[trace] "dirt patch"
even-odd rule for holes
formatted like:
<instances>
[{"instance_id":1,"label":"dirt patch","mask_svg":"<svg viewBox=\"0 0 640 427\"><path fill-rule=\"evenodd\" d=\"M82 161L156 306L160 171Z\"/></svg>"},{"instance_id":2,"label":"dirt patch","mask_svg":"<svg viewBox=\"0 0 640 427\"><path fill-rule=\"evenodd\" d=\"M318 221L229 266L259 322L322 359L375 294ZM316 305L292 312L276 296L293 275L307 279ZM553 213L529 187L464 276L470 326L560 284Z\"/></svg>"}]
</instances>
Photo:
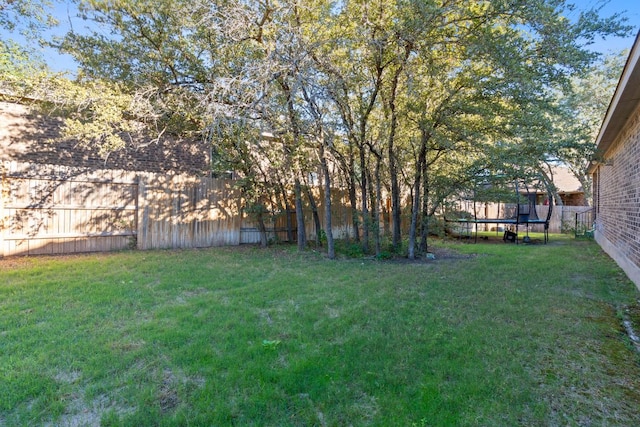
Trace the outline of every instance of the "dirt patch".
<instances>
[{"instance_id":1,"label":"dirt patch","mask_svg":"<svg viewBox=\"0 0 640 427\"><path fill-rule=\"evenodd\" d=\"M463 260L468 259L472 259L478 256L477 254L465 254L455 251L454 249L437 247L439 248L430 248L427 254L416 255L416 258L412 260L405 256L396 256L386 259L380 260L380 262L399 264L425 264L437 262ZM375 256L365 258L372 260L376 260Z\"/></svg>"},{"instance_id":2,"label":"dirt patch","mask_svg":"<svg viewBox=\"0 0 640 427\"><path fill-rule=\"evenodd\" d=\"M21 268L28 266L30 263L30 259L27 257L10 257L8 258L0 258L0 270L5 270Z\"/></svg>"},{"instance_id":3,"label":"dirt patch","mask_svg":"<svg viewBox=\"0 0 640 427\"><path fill-rule=\"evenodd\" d=\"M53 260L70 261L86 259L86 258L99 256L104 257L116 255L119 252L90 252L86 253L66 254L48 254L38 255L20 256L0 257L0 270L4 270L24 268L34 264L36 261L49 260Z\"/></svg>"},{"instance_id":4,"label":"dirt patch","mask_svg":"<svg viewBox=\"0 0 640 427\"><path fill-rule=\"evenodd\" d=\"M169 379L165 379L160 389L159 393L158 400L161 410L165 414L172 411L179 405L180 401L178 394L174 387L173 382Z\"/></svg>"},{"instance_id":5,"label":"dirt patch","mask_svg":"<svg viewBox=\"0 0 640 427\"><path fill-rule=\"evenodd\" d=\"M623 325L628 336L635 348L640 354L640 300L638 300L636 304L628 307L624 310L623 319Z\"/></svg>"},{"instance_id":6,"label":"dirt patch","mask_svg":"<svg viewBox=\"0 0 640 427\"><path fill-rule=\"evenodd\" d=\"M45 423L44 426L86 427L84 426L100 426L102 416L108 412L114 412L120 416L134 412L135 408L127 408L118 406L105 395L101 395L89 402L85 402L83 390L78 394L72 395L70 399L67 403L66 413L61 416L55 423Z\"/></svg>"},{"instance_id":7,"label":"dirt patch","mask_svg":"<svg viewBox=\"0 0 640 427\"><path fill-rule=\"evenodd\" d=\"M463 254L459 252L449 248L432 248L429 252L434 254L436 260L452 260L469 259L477 257L477 254Z\"/></svg>"}]
</instances>

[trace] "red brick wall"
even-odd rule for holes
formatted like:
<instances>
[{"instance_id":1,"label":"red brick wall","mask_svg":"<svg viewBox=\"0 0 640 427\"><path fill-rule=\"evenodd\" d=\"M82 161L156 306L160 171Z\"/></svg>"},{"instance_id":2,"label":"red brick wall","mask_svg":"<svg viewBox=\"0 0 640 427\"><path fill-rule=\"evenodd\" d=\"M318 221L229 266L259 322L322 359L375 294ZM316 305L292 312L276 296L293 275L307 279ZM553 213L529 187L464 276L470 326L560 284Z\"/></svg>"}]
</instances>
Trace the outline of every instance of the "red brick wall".
<instances>
[{"instance_id":1,"label":"red brick wall","mask_svg":"<svg viewBox=\"0 0 640 427\"><path fill-rule=\"evenodd\" d=\"M640 107L632 115L627 124L605 156L604 161L599 165L594 177L594 196L595 200L597 229L604 237L633 263L640 267Z\"/></svg>"},{"instance_id":2,"label":"red brick wall","mask_svg":"<svg viewBox=\"0 0 640 427\"><path fill-rule=\"evenodd\" d=\"M177 141L166 138L156 143L135 145L131 144L123 149L112 153L105 159L94 149L79 147L75 142L51 143L46 141L59 136L61 121L57 118L45 116L34 113L25 105L0 101L0 161L14 161L20 163L56 165L93 170L119 170L162 173L185 174L195 176L208 176L209 168L209 150L207 144L201 141Z\"/></svg>"}]
</instances>

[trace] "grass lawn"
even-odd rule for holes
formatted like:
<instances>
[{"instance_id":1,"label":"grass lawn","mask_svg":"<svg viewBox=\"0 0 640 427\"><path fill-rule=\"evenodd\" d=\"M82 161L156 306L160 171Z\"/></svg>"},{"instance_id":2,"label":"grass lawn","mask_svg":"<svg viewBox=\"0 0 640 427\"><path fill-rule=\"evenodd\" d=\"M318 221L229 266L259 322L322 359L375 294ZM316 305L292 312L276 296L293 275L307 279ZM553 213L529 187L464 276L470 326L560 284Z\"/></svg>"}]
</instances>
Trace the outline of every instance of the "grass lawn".
<instances>
[{"instance_id":1,"label":"grass lawn","mask_svg":"<svg viewBox=\"0 0 640 427\"><path fill-rule=\"evenodd\" d=\"M0 259L0 425L142 425L392 426L516 426L623 426L640 425L640 356L622 324L633 316L638 328L638 290L596 244L553 235L549 245L437 243L438 259L417 262L346 259L330 261L316 252L296 253L294 248L280 246L264 250L248 247L181 251L127 252L76 256Z\"/></svg>"}]
</instances>

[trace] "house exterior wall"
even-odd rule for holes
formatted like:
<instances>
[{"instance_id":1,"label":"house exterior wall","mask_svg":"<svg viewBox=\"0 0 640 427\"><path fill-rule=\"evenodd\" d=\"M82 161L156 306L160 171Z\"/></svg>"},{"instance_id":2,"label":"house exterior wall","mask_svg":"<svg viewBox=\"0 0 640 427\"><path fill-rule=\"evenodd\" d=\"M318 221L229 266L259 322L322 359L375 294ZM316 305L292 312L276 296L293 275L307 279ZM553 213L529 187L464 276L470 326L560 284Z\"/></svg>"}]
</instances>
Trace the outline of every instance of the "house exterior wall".
<instances>
[{"instance_id":1,"label":"house exterior wall","mask_svg":"<svg viewBox=\"0 0 640 427\"><path fill-rule=\"evenodd\" d=\"M584 193L559 193L564 206L589 206L584 196Z\"/></svg>"},{"instance_id":2,"label":"house exterior wall","mask_svg":"<svg viewBox=\"0 0 640 427\"><path fill-rule=\"evenodd\" d=\"M106 158L100 156L95 148L79 146L75 141L57 142L49 142L60 136L62 122L59 118L43 115L26 105L14 102L0 101L0 162L16 162L20 164L54 165L78 168L85 171L116 170L189 175L190 176L209 176L209 147L204 141L163 139L157 142L132 142L122 149L112 153Z\"/></svg>"},{"instance_id":3,"label":"house exterior wall","mask_svg":"<svg viewBox=\"0 0 640 427\"><path fill-rule=\"evenodd\" d=\"M605 152L603 158L595 169L593 174L596 215L596 221L595 238L602 247L624 270L640 289L640 106L633 113L611 147Z\"/></svg>"}]
</instances>

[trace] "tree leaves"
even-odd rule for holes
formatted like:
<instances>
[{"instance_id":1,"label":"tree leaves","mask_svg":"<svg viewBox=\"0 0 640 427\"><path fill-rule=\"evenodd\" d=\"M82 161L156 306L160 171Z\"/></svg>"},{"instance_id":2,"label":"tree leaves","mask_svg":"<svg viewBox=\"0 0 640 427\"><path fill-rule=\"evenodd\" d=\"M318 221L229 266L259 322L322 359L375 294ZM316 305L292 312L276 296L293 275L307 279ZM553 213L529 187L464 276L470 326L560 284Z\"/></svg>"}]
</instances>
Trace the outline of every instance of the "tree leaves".
<instances>
[{"instance_id":1,"label":"tree leaves","mask_svg":"<svg viewBox=\"0 0 640 427\"><path fill-rule=\"evenodd\" d=\"M106 154L144 127L146 132L205 138L212 142L220 167L235 167L243 174L247 189L267 195L274 185L292 184L305 174L317 170L319 159L333 158L335 181L346 183L353 209L360 209L359 224L368 224L367 210L378 210L372 184L374 164L382 187L389 189L395 201L402 196L423 197L417 187L427 172L422 185L435 186L426 201L434 209L450 195L471 184L477 171L517 169L522 175L553 158L572 159L589 154L582 150L586 123L565 125L573 119L567 112L578 107L571 80L595 61L595 54L585 49L597 36L628 32L620 15L600 19L597 9L579 12L564 0L488 1L403 0L397 1L264 0L248 1L216 0L90 0L79 4L82 16L96 25L96 32L69 32L60 47L74 56L83 68L79 85L89 100L102 90L102 102L83 101L71 93L68 99L79 106L70 110L67 131L88 143L97 143ZM394 202L394 218L400 222L399 203ZM265 132L273 135L278 142L262 140Z\"/></svg>"}]
</instances>

